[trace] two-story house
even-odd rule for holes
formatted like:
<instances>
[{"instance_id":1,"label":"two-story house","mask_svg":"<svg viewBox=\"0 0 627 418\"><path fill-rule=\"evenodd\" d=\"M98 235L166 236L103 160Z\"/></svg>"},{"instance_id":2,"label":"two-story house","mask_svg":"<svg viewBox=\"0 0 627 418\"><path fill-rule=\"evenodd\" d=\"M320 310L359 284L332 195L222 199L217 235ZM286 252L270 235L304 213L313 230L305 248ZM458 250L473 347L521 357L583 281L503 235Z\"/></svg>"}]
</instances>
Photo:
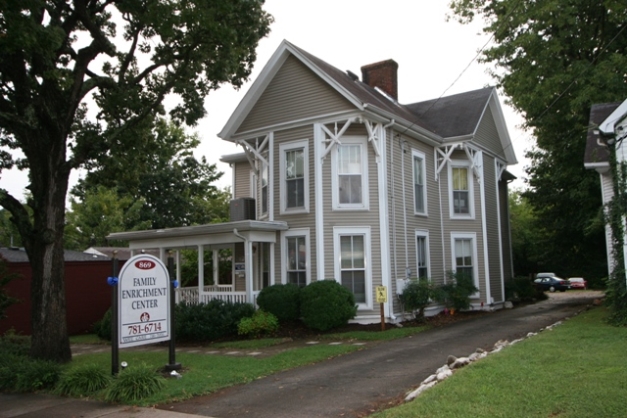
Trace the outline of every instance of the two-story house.
<instances>
[{"instance_id":1,"label":"two-story house","mask_svg":"<svg viewBox=\"0 0 627 418\"><path fill-rule=\"evenodd\" d=\"M242 300L253 301L260 288L277 283L293 283L303 286L317 280L336 280L354 293L358 307L357 322L379 321L375 290L383 285L388 291L385 315L388 321L395 321L402 312L397 296L407 278L426 277L439 284L446 281L448 272L470 273L479 291L472 300L474 308L501 307L505 299L504 280L513 277L507 183L513 179L506 166L517 163L495 88L486 88L403 106L397 102L397 63L391 60L363 66L361 77L337 69L284 40L218 135L241 146L244 152L221 157L233 167L232 221L224 224L113 234L111 238L128 240L132 249L198 247L200 271L204 250L233 249L233 282L219 289L201 282L188 301L239 294Z\"/></svg>"}]
</instances>

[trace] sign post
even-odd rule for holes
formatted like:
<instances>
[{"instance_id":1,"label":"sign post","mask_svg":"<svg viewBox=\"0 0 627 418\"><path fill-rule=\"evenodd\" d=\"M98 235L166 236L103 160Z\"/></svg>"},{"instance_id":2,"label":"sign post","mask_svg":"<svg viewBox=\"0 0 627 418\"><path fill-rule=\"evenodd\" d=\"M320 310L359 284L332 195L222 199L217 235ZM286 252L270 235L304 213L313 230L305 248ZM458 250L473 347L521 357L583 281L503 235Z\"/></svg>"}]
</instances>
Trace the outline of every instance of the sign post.
<instances>
[{"instance_id":1,"label":"sign post","mask_svg":"<svg viewBox=\"0 0 627 418\"><path fill-rule=\"evenodd\" d=\"M385 329L384 303L387 303L387 287L385 286L377 286L376 289L376 299L380 306L381 329L383 332Z\"/></svg>"},{"instance_id":2,"label":"sign post","mask_svg":"<svg viewBox=\"0 0 627 418\"><path fill-rule=\"evenodd\" d=\"M107 279L108 284L112 287L111 319L110 325L111 329L111 352L112 366L111 371L113 376L117 375L119 371L119 349L117 344L118 336L118 300L117 289L116 287L118 282L117 273L118 268L117 251L114 251L112 261L112 276Z\"/></svg>"},{"instance_id":3,"label":"sign post","mask_svg":"<svg viewBox=\"0 0 627 418\"><path fill-rule=\"evenodd\" d=\"M178 282L172 278L175 278L174 269L174 262L171 253L168 257L168 271L170 278L170 283L171 287L170 292L170 328L169 357L169 361L165 368L166 371L180 370L182 366L180 363L176 363L175 354L175 290L178 286Z\"/></svg>"}]
</instances>

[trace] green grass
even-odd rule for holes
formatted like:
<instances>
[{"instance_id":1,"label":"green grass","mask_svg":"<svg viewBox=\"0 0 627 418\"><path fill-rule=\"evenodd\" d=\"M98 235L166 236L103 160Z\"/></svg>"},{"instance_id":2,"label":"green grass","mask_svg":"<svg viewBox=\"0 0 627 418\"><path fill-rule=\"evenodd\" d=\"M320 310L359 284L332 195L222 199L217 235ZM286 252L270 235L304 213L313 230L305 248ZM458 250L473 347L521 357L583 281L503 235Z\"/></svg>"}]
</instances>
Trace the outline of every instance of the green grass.
<instances>
[{"instance_id":1,"label":"green grass","mask_svg":"<svg viewBox=\"0 0 627 418\"><path fill-rule=\"evenodd\" d=\"M96 334L81 334L77 335L69 336L70 344L103 344L109 345L111 342L100 339Z\"/></svg>"},{"instance_id":2,"label":"green grass","mask_svg":"<svg viewBox=\"0 0 627 418\"><path fill-rule=\"evenodd\" d=\"M512 346L456 372L454 376L428 390L413 401L372 416L377 418L416 417L464 417L558 417L562 418L603 417L624 417L625 413L624 395L627 389L627 328L615 328L603 322L608 313L605 308L597 308L576 316L550 331L546 331Z\"/></svg>"},{"instance_id":3,"label":"green grass","mask_svg":"<svg viewBox=\"0 0 627 418\"><path fill-rule=\"evenodd\" d=\"M326 360L330 358L358 350L361 347L350 345L316 345L285 351L270 357L260 358L241 356L210 355L194 353L178 353L175 359L183 365L182 379L167 379L165 387L154 395L137 402L128 402L136 405L147 406L179 400L187 399L191 397L210 393L223 388L239 384L244 384L280 371ZM162 368L168 362L168 352L166 348L162 353L131 351L120 351L120 361L126 361L129 368L144 363L150 366L155 370ZM71 368L94 362L106 370L110 370L111 354L105 353L79 355L67 367ZM96 398L103 398L100 393Z\"/></svg>"},{"instance_id":4,"label":"green grass","mask_svg":"<svg viewBox=\"0 0 627 418\"><path fill-rule=\"evenodd\" d=\"M261 338L263 339L242 340L225 342L217 343L213 343L208 346L210 348L219 348L242 349L246 349L251 350L264 348L278 345L287 341L281 338Z\"/></svg>"}]
</instances>

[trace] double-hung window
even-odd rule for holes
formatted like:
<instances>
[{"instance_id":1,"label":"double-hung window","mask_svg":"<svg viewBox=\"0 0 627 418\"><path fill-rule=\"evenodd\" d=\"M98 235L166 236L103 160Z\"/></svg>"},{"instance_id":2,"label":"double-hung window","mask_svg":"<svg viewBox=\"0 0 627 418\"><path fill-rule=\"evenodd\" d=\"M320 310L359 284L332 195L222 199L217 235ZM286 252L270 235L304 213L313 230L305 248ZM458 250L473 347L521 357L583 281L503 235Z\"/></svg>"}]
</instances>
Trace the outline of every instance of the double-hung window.
<instances>
[{"instance_id":1,"label":"double-hung window","mask_svg":"<svg viewBox=\"0 0 627 418\"><path fill-rule=\"evenodd\" d=\"M471 178L472 177L470 168L468 164L456 164L454 161L449 168L449 179L450 199L451 203L450 212L452 218L474 218L473 194Z\"/></svg>"},{"instance_id":2,"label":"double-hung window","mask_svg":"<svg viewBox=\"0 0 627 418\"><path fill-rule=\"evenodd\" d=\"M269 168L267 163L262 162L260 177L261 187L261 216L268 216L268 206L269 198L268 193L269 183L268 185L269 177ZM267 153L265 157L267 161Z\"/></svg>"},{"instance_id":3,"label":"double-hung window","mask_svg":"<svg viewBox=\"0 0 627 418\"><path fill-rule=\"evenodd\" d=\"M428 231L416 231L416 254L417 276L419 278L429 278L429 254Z\"/></svg>"},{"instance_id":4,"label":"double-hung window","mask_svg":"<svg viewBox=\"0 0 627 418\"><path fill-rule=\"evenodd\" d=\"M471 277L476 287L479 288L477 259L476 238L476 233L452 233L451 237L453 264L453 271L458 275L462 275Z\"/></svg>"},{"instance_id":5,"label":"double-hung window","mask_svg":"<svg viewBox=\"0 0 627 418\"><path fill-rule=\"evenodd\" d=\"M425 154L416 150L412 150L413 162L413 177L414 199L414 212L417 214L427 215L425 178L426 180Z\"/></svg>"},{"instance_id":6,"label":"double-hung window","mask_svg":"<svg viewBox=\"0 0 627 418\"><path fill-rule=\"evenodd\" d=\"M309 203L308 188L308 151L307 140L299 141L281 144L279 148L281 157L280 164L280 179L281 213L296 213L307 212Z\"/></svg>"},{"instance_id":7,"label":"double-hung window","mask_svg":"<svg viewBox=\"0 0 627 418\"><path fill-rule=\"evenodd\" d=\"M309 229L293 229L283 233L283 247L284 271L283 283L291 283L303 287L307 285L309 281L309 250Z\"/></svg>"},{"instance_id":8,"label":"double-hung window","mask_svg":"<svg viewBox=\"0 0 627 418\"><path fill-rule=\"evenodd\" d=\"M372 308L372 297L370 265L370 229L367 227L334 227L334 251L338 256L335 268L336 276L341 284L353 293L357 304L361 308Z\"/></svg>"},{"instance_id":9,"label":"double-hung window","mask_svg":"<svg viewBox=\"0 0 627 418\"><path fill-rule=\"evenodd\" d=\"M342 137L342 143L335 146L332 153L332 197L334 209L368 209L368 186L367 169L368 165L367 154L367 144L365 138L355 137Z\"/></svg>"}]
</instances>

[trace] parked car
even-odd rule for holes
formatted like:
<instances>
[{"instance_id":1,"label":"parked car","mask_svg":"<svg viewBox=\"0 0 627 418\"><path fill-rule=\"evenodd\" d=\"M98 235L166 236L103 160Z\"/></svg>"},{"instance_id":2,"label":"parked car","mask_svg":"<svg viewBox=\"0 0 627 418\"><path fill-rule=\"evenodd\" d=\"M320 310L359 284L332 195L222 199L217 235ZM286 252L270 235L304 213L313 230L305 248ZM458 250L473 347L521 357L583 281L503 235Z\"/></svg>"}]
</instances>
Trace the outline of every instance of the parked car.
<instances>
[{"instance_id":1,"label":"parked car","mask_svg":"<svg viewBox=\"0 0 627 418\"><path fill-rule=\"evenodd\" d=\"M549 290L547 291L554 292L557 290L563 292L571 288L569 280L562 279L558 277L543 277L545 278L535 279L534 283L536 287L544 291Z\"/></svg>"},{"instance_id":2,"label":"parked car","mask_svg":"<svg viewBox=\"0 0 627 418\"><path fill-rule=\"evenodd\" d=\"M572 289L587 289L587 282L584 278L578 277L572 277L568 279L568 280Z\"/></svg>"}]
</instances>

